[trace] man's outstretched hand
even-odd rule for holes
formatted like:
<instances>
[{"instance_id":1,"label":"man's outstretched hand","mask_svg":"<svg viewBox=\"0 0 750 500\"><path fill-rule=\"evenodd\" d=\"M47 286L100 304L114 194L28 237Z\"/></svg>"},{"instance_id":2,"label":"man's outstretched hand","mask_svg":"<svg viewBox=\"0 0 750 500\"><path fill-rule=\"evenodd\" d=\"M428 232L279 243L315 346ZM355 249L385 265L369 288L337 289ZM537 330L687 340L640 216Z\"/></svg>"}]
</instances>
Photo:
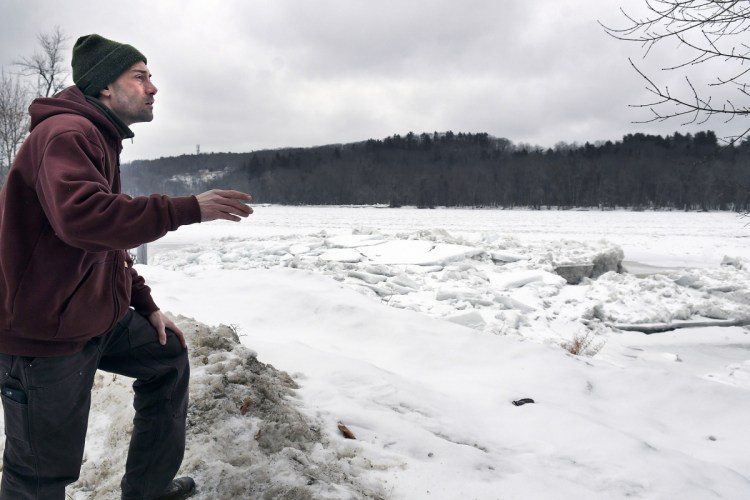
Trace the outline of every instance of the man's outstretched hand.
<instances>
[{"instance_id":1,"label":"man's outstretched hand","mask_svg":"<svg viewBox=\"0 0 750 500\"><path fill-rule=\"evenodd\" d=\"M200 207L201 217L201 222L206 222L221 219L235 221L239 221L253 213L253 209L244 203L252 199L250 195L239 191L214 189L197 195L195 195Z\"/></svg>"}]
</instances>

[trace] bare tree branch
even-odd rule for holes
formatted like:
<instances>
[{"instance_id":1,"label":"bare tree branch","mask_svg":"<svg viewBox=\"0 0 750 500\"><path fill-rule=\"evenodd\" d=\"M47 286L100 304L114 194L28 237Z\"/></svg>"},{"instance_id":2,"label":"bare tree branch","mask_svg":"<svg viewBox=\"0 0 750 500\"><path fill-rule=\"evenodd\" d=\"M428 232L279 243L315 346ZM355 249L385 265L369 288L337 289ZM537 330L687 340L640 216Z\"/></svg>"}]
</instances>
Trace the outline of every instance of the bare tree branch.
<instances>
[{"instance_id":1,"label":"bare tree branch","mask_svg":"<svg viewBox=\"0 0 750 500\"><path fill-rule=\"evenodd\" d=\"M29 118L26 108L28 104L29 92L18 76L8 75L3 70L0 74L0 182L4 179L19 147L28 132Z\"/></svg>"},{"instance_id":2,"label":"bare tree branch","mask_svg":"<svg viewBox=\"0 0 750 500\"><path fill-rule=\"evenodd\" d=\"M750 82L750 47L747 42L747 34L750 29L750 3L746 0L644 0L648 13L643 19L630 14L621 8L626 24L622 27L612 27L600 23L608 34L619 40L641 43L644 50L644 58L650 56L656 46L670 40L676 41L679 47L689 54L682 61L662 67L666 71L689 71L694 67L711 62L722 63L713 83L695 84L701 80L685 74L685 86L677 92L670 92L669 87L658 85L630 60L631 65L647 83L646 90L657 97L653 102L633 106L649 108L653 114L652 118L641 123L678 117L691 117L686 123L705 123L713 117L724 116L727 122L738 116L744 118L750 115L748 86ZM733 86L737 93L737 99L722 100L722 104L713 105L711 89L720 86ZM728 142L733 143L749 134L749 128L740 134L731 136Z\"/></svg>"},{"instance_id":3,"label":"bare tree branch","mask_svg":"<svg viewBox=\"0 0 750 500\"><path fill-rule=\"evenodd\" d=\"M37 78L37 96L48 97L57 93L65 87L68 74L63 65L64 57L63 55L67 48L65 42L69 39L58 25L49 33L41 33L36 36L41 47L41 52L35 52L33 56L22 58L14 63L21 68L21 75Z\"/></svg>"},{"instance_id":4,"label":"bare tree branch","mask_svg":"<svg viewBox=\"0 0 750 500\"><path fill-rule=\"evenodd\" d=\"M0 184L2 184L19 147L28 132L29 122L27 108L31 99L35 96L48 97L57 93L65 87L68 74L63 65L66 37L60 27L56 26L51 32L38 34L37 39L41 48L41 52L36 52L33 56L21 59L14 64L21 69L20 74L9 75L4 69L0 72ZM32 92L23 77L35 78L35 91Z\"/></svg>"}]
</instances>

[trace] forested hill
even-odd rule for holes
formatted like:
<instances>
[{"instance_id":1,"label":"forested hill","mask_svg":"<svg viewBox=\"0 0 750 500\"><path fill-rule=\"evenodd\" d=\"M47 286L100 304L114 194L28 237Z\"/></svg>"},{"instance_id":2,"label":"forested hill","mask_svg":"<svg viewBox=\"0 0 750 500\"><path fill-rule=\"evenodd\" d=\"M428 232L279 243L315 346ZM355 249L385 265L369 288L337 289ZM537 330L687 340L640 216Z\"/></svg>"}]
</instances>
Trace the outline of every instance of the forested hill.
<instances>
[{"instance_id":1,"label":"forested hill","mask_svg":"<svg viewBox=\"0 0 750 500\"><path fill-rule=\"evenodd\" d=\"M380 140L306 148L293 148L242 153L200 154L133 162L122 167L125 191L134 195L157 193L178 195L199 192L214 188L231 188L251 192L256 203L303 204L386 204L390 205L500 207L590 207L669 208L693 210L726 210L747 211L750 207L750 140L734 147L720 144L712 131L684 135L677 133L667 137L638 134L627 135L621 141L579 145L560 144L549 149L514 144L506 139L493 137L485 133L445 133L396 135Z\"/></svg>"}]
</instances>

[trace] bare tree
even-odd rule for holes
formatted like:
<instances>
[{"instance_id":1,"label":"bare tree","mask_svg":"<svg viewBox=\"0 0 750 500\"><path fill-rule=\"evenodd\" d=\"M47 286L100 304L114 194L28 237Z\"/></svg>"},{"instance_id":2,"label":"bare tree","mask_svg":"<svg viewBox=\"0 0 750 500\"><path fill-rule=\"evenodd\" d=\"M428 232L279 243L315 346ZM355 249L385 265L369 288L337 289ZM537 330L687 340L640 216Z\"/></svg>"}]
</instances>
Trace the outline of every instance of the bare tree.
<instances>
[{"instance_id":1,"label":"bare tree","mask_svg":"<svg viewBox=\"0 0 750 500\"><path fill-rule=\"evenodd\" d=\"M24 57L14 64L21 68L21 72L24 76L37 78L37 96L48 97L55 94L65 88L68 72L63 65L64 58L63 54L67 49L65 42L69 39L58 25L50 33L38 33L37 37L41 50L30 57Z\"/></svg>"},{"instance_id":2,"label":"bare tree","mask_svg":"<svg viewBox=\"0 0 750 500\"><path fill-rule=\"evenodd\" d=\"M684 85L675 91L667 85L659 85L631 60L631 64L647 84L647 90L655 97L651 102L634 106L651 109L652 117L641 122L661 121L676 117L683 118L685 124L701 124L715 117L721 117L728 122L737 117L750 116L748 78L750 71L750 46L748 42L748 30L750 26L750 3L746 0L644 0L648 13L643 17L637 17L621 9L627 21L625 27L617 28L602 25L609 34L617 39L641 43L644 48L644 58L648 56L657 44L664 45L671 40L675 42L682 59L675 64L662 67L668 71L680 71L684 73ZM699 65L710 65L716 79L704 82L689 73ZM732 144L750 133L750 129L742 125L737 133L725 139ZM714 96L724 94L731 96L714 100ZM728 87L733 94L723 91Z\"/></svg>"},{"instance_id":3,"label":"bare tree","mask_svg":"<svg viewBox=\"0 0 750 500\"><path fill-rule=\"evenodd\" d=\"M0 184L3 182L18 149L28 131L29 125L29 117L27 110L29 95L27 88L18 76L6 74L4 70L0 74Z\"/></svg>"},{"instance_id":4,"label":"bare tree","mask_svg":"<svg viewBox=\"0 0 750 500\"><path fill-rule=\"evenodd\" d=\"M21 59L14 64L21 69L20 74L9 75L4 69L0 72L0 184L4 180L18 148L28 132L29 120L27 109L29 102L34 95L30 90L23 77L36 79L36 96L48 97L65 88L68 74L63 65L63 54L66 49L65 43L67 38L58 25L50 33L38 33L37 37L41 50L30 57Z\"/></svg>"}]
</instances>

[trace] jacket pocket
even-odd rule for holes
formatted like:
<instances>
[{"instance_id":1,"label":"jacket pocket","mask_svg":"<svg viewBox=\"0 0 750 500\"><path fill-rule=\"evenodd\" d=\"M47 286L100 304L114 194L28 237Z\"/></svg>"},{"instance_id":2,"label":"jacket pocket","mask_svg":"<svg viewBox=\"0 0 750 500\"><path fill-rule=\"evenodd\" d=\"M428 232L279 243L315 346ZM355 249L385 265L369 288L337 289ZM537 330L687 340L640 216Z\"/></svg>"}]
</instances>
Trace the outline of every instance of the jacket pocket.
<instances>
[{"instance_id":1,"label":"jacket pocket","mask_svg":"<svg viewBox=\"0 0 750 500\"><path fill-rule=\"evenodd\" d=\"M64 337L68 340L78 340L105 332L113 312L113 298L112 271L116 252L88 252L63 244L51 230L44 230L13 293L13 298L10 329L30 340L51 340L57 337Z\"/></svg>"},{"instance_id":2,"label":"jacket pocket","mask_svg":"<svg viewBox=\"0 0 750 500\"><path fill-rule=\"evenodd\" d=\"M70 296L64 303L60 313L58 327L54 337L64 339L87 338L105 333L111 327L115 313L115 300L113 286L113 260L109 260L94 263L85 274Z\"/></svg>"}]
</instances>

